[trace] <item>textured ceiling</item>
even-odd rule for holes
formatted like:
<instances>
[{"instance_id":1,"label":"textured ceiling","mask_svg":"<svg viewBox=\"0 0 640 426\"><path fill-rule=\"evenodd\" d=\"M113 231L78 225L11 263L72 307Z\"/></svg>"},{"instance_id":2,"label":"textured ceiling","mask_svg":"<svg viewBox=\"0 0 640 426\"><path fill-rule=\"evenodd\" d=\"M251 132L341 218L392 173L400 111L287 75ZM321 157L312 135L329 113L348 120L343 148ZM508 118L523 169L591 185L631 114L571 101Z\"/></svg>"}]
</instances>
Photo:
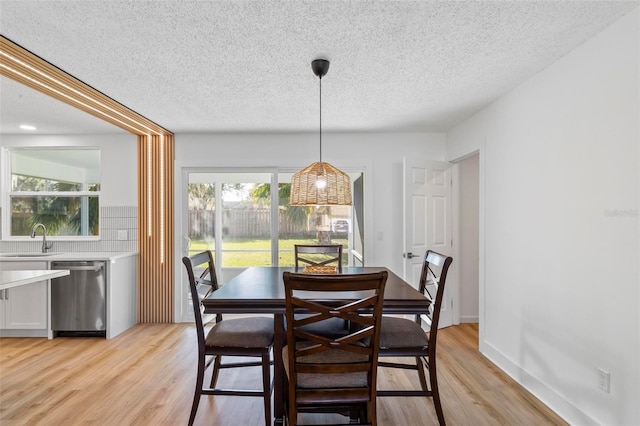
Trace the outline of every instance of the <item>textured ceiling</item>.
<instances>
[{"instance_id":1,"label":"textured ceiling","mask_svg":"<svg viewBox=\"0 0 640 426\"><path fill-rule=\"evenodd\" d=\"M331 60L330 72L323 79L323 131L445 131L564 55L640 4L636 1L315 1L0 1L0 30L1 34L160 125L176 133L231 132L285 132L318 131L318 78L311 72L310 61L320 56ZM13 86L2 81L2 126L5 133L6 123Z\"/></svg>"}]
</instances>

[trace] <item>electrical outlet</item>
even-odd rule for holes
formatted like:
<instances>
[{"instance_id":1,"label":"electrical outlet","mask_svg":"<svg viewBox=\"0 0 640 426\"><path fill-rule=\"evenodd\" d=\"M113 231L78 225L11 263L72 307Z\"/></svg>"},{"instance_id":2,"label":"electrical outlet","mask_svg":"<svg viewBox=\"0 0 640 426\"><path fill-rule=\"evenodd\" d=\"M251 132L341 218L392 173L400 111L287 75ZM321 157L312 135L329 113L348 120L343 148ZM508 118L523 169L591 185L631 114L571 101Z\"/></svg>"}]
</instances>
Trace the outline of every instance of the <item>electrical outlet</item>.
<instances>
[{"instance_id":1,"label":"electrical outlet","mask_svg":"<svg viewBox=\"0 0 640 426\"><path fill-rule=\"evenodd\" d=\"M599 388L600 389L605 392L608 393L610 392L610 373L600 368L598 368L598 372Z\"/></svg>"},{"instance_id":2,"label":"electrical outlet","mask_svg":"<svg viewBox=\"0 0 640 426\"><path fill-rule=\"evenodd\" d=\"M128 239L128 234L127 230L118 230L117 233L117 240L123 241Z\"/></svg>"}]
</instances>

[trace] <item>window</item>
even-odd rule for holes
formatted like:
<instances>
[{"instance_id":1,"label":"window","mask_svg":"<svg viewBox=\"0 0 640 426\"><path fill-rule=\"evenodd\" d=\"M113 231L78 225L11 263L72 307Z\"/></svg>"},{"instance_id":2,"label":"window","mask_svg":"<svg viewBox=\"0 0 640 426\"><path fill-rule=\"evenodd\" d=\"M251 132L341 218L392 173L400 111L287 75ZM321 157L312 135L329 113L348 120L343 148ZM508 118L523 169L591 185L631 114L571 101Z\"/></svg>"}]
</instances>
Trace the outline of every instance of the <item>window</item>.
<instances>
[{"instance_id":1,"label":"window","mask_svg":"<svg viewBox=\"0 0 640 426\"><path fill-rule=\"evenodd\" d=\"M6 194L3 222L5 238L18 239L30 237L34 224L43 223L47 230L47 236L61 239L94 238L99 236L100 161L100 150L93 148L80 149L74 148L51 148L16 148L8 150L8 169L5 182Z\"/></svg>"}]
</instances>

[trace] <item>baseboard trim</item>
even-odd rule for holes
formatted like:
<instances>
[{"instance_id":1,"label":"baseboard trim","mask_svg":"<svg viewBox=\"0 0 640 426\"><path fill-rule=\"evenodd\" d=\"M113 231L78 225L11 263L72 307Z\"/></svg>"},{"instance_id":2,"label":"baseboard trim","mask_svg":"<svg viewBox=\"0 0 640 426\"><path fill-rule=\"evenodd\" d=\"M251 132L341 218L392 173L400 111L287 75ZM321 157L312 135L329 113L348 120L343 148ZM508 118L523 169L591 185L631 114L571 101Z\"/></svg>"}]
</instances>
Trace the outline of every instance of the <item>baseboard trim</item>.
<instances>
[{"instance_id":1,"label":"baseboard trim","mask_svg":"<svg viewBox=\"0 0 640 426\"><path fill-rule=\"evenodd\" d=\"M589 426L597 426L599 423L556 392L517 365L502 353L490 344L485 341L480 342L480 351L483 355L537 398L557 414L570 424Z\"/></svg>"},{"instance_id":2,"label":"baseboard trim","mask_svg":"<svg viewBox=\"0 0 640 426\"><path fill-rule=\"evenodd\" d=\"M460 316L460 323L479 323L479 316L475 315L477 316Z\"/></svg>"},{"instance_id":3,"label":"baseboard trim","mask_svg":"<svg viewBox=\"0 0 640 426\"><path fill-rule=\"evenodd\" d=\"M39 329L0 329L0 337L48 337L48 331Z\"/></svg>"}]
</instances>

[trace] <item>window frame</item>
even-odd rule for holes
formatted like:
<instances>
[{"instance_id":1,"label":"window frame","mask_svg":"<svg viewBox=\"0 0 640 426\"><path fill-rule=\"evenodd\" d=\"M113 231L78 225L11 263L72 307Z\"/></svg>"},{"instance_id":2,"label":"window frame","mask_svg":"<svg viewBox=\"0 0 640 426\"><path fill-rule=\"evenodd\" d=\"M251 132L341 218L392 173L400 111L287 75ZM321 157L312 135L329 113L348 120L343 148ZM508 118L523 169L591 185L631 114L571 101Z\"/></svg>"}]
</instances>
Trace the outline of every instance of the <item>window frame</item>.
<instances>
[{"instance_id":1,"label":"window frame","mask_svg":"<svg viewBox=\"0 0 640 426\"><path fill-rule=\"evenodd\" d=\"M6 147L1 150L0 154L3 173L0 176L0 190L2 194L1 212L2 234L1 241L28 241L32 240L31 235L11 235L11 224L12 220L11 213L11 200L15 197L31 197L42 198L47 197L70 198L97 197L98 201L98 235L51 235L47 234L47 239L53 241L99 241L101 238L100 232L102 219L100 215L101 197L101 191L42 191L12 191L12 177L13 173L11 155L16 151L39 150L95 150L101 153L101 149L97 147L43 146L31 146L26 148L18 147ZM101 190L103 184L99 181Z\"/></svg>"}]
</instances>

